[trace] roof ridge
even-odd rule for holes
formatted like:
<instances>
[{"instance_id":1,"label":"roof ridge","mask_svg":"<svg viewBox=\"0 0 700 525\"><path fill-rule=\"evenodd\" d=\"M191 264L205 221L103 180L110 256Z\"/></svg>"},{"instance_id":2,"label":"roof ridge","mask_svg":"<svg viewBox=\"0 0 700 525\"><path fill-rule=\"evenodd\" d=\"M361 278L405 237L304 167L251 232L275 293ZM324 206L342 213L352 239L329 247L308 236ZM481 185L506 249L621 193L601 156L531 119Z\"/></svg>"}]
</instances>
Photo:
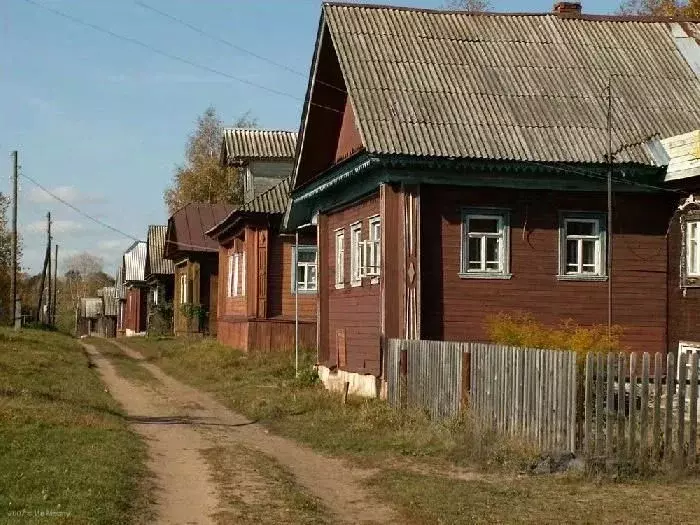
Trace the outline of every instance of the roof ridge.
<instances>
[{"instance_id":1,"label":"roof ridge","mask_svg":"<svg viewBox=\"0 0 700 525\"><path fill-rule=\"evenodd\" d=\"M223 129L225 131L235 131L237 130L251 132L256 132L279 133L298 134L298 131L288 130L284 129L268 128L254 128L231 126L224 126Z\"/></svg>"}]
</instances>

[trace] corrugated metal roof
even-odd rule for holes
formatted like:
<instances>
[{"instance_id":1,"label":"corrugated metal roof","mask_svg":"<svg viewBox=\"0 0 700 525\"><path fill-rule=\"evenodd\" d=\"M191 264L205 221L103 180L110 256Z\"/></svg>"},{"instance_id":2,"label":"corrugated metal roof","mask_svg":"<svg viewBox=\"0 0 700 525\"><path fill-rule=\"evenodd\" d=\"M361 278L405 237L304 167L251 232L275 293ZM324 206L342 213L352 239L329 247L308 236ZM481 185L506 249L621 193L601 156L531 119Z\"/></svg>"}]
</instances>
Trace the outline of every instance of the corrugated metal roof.
<instances>
[{"instance_id":1,"label":"corrugated metal roof","mask_svg":"<svg viewBox=\"0 0 700 525\"><path fill-rule=\"evenodd\" d=\"M668 137L696 129L700 120L700 81L685 58L699 42L685 38L683 54L676 43L678 31L698 32L699 24L676 24L625 19L540 15L506 15L326 4L323 11L338 57L364 146L370 153L528 161L577 162L604 162L607 149L607 85L611 78L613 98L613 142L617 161L654 164L645 143L653 136Z\"/></svg>"},{"instance_id":2,"label":"corrugated metal roof","mask_svg":"<svg viewBox=\"0 0 700 525\"><path fill-rule=\"evenodd\" d=\"M118 304L117 291L115 287L105 287L97 291L97 295L101 297L103 302L103 312L105 316L117 316L118 308Z\"/></svg>"},{"instance_id":3,"label":"corrugated metal roof","mask_svg":"<svg viewBox=\"0 0 700 525\"><path fill-rule=\"evenodd\" d=\"M257 197L245 204L235 209L226 217L206 232L209 235L215 235L229 223L243 214L248 213L284 214L287 208L290 199L291 177L287 177L279 183L262 193Z\"/></svg>"},{"instance_id":4,"label":"corrugated metal roof","mask_svg":"<svg viewBox=\"0 0 700 525\"><path fill-rule=\"evenodd\" d=\"M99 298L80 298L80 316L83 318L95 318L99 317L102 313L102 299L98 297Z\"/></svg>"},{"instance_id":5,"label":"corrugated metal roof","mask_svg":"<svg viewBox=\"0 0 700 525\"><path fill-rule=\"evenodd\" d=\"M177 251L190 252L217 252L219 246L217 242L206 235L206 232L220 222L231 213L235 206L228 204L192 203L184 206L169 218L166 240L165 257L171 258Z\"/></svg>"},{"instance_id":6,"label":"corrugated metal roof","mask_svg":"<svg viewBox=\"0 0 700 525\"><path fill-rule=\"evenodd\" d=\"M246 129L242 128L224 128L223 133L223 140L225 160L242 159L260 159L293 158L295 154L297 132L278 130Z\"/></svg>"},{"instance_id":7,"label":"corrugated metal roof","mask_svg":"<svg viewBox=\"0 0 700 525\"><path fill-rule=\"evenodd\" d=\"M122 300L126 298L126 294L124 288L124 274L123 255L122 257L122 263L119 267L116 274L115 279L115 288L117 300L118 299Z\"/></svg>"},{"instance_id":8,"label":"corrugated metal roof","mask_svg":"<svg viewBox=\"0 0 700 525\"><path fill-rule=\"evenodd\" d=\"M147 249L146 243L142 241L137 241L125 252L124 257L125 274L124 279L125 284L136 282L141 282L145 280L145 268Z\"/></svg>"},{"instance_id":9,"label":"corrugated metal roof","mask_svg":"<svg viewBox=\"0 0 700 525\"><path fill-rule=\"evenodd\" d=\"M167 225L151 225L148 229L147 241L148 259L148 272L152 275L169 275L174 273L174 266L172 261L168 259L164 259L164 252L167 228Z\"/></svg>"},{"instance_id":10,"label":"corrugated metal roof","mask_svg":"<svg viewBox=\"0 0 700 525\"><path fill-rule=\"evenodd\" d=\"M693 132L662 140L661 142L669 159L665 181L685 179L700 176L700 129Z\"/></svg>"}]
</instances>

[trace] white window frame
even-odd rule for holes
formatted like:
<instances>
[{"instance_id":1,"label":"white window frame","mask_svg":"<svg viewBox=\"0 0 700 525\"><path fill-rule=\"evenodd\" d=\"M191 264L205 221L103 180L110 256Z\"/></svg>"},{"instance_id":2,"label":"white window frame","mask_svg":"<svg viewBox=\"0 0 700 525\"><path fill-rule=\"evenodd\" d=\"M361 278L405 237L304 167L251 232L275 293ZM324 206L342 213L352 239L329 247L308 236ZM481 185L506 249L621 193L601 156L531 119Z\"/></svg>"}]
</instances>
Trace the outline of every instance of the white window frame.
<instances>
[{"instance_id":1,"label":"white window frame","mask_svg":"<svg viewBox=\"0 0 700 525\"><path fill-rule=\"evenodd\" d=\"M298 289L299 294L313 294L317 293L318 287L318 251L316 246L310 245L301 245L293 247L293 256L292 277L291 288L292 294L296 294ZM298 257L298 253L314 253L314 262L299 262ZM298 282L297 277L298 270L300 266L304 267L305 280L302 282ZM309 276L311 273L310 268L314 268L316 277L315 281L310 281Z\"/></svg>"},{"instance_id":2,"label":"white window frame","mask_svg":"<svg viewBox=\"0 0 700 525\"><path fill-rule=\"evenodd\" d=\"M238 297L245 297L245 285L246 281L245 264L245 252L237 252L229 255L228 260L229 265L228 270L228 287L227 294L229 298Z\"/></svg>"},{"instance_id":3,"label":"white window frame","mask_svg":"<svg viewBox=\"0 0 700 525\"><path fill-rule=\"evenodd\" d=\"M685 223L685 246L686 268L685 275L688 277L700 277L700 220L687 220Z\"/></svg>"},{"instance_id":4,"label":"white window frame","mask_svg":"<svg viewBox=\"0 0 700 525\"><path fill-rule=\"evenodd\" d=\"M362 285L363 254L362 245L362 226L361 222L355 222L350 225L350 246L351 250L350 279L350 283L352 287L357 287Z\"/></svg>"},{"instance_id":5,"label":"white window frame","mask_svg":"<svg viewBox=\"0 0 700 525\"><path fill-rule=\"evenodd\" d=\"M152 291L152 304L156 306L159 304L159 288L156 286Z\"/></svg>"},{"instance_id":6,"label":"white window frame","mask_svg":"<svg viewBox=\"0 0 700 525\"><path fill-rule=\"evenodd\" d=\"M467 279L512 279L510 272L510 213L508 209L494 208L463 208L462 215L460 277ZM498 269L494 270L486 269L486 240L490 238L498 239ZM469 240L473 238L481 239L481 267L477 269L469 269ZM479 232L471 232L469 228L470 221L479 219L498 220L498 231L493 233Z\"/></svg>"},{"instance_id":7,"label":"white window frame","mask_svg":"<svg viewBox=\"0 0 700 525\"><path fill-rule=\"evenodd\" d=\"M370 284L375 284L379 282L379 278L381 271L381 221L380 216L374 216L369 218L368 223L368 227L369 235L367 240L361 242L363 251L362 258L362 265L361 276L371 278Z\"/></svg>"},{"instance_id":8,"label":"white window frame","mask_svg":"<svg viewBox=\"0 0 700 525\"><path fill-rule=\"evenodd\" d=\"M335 288L340 289L344 288L345 284L344 266L345 252L345 229L337 229L335 232Z\"/></svg>"},{"instance_id":9,"label":"white window frame","mask_svg":"<svg viewBox=\"0 0 700 525\"><path fill-rule=\"evenodd\" d=\"M189 282L187 273L180 273L180 304L187 304L189 301L188 292L188 288Z\"/></svg>"},{"instance_id":10,"label":"white window frame","mask_svg":"<svg viewBox=\"0 0 700 525\"><path fill-rule=\"evenodd\" d=\"M587 212L560 212L559 245L559 273L557 277L560 280L577 280L600 281L607 280L607 244L606 217L605 213ZM595 272L583 272L583 241L595 241L595 247L594 261L595 267ZM567 225L573 222L593 223L594 227L594 235L567 235ZM576 271L571 271L568 266L567 259L567 246L569 239L578 241L578 265Z\"/></svg>"}]
</instances>

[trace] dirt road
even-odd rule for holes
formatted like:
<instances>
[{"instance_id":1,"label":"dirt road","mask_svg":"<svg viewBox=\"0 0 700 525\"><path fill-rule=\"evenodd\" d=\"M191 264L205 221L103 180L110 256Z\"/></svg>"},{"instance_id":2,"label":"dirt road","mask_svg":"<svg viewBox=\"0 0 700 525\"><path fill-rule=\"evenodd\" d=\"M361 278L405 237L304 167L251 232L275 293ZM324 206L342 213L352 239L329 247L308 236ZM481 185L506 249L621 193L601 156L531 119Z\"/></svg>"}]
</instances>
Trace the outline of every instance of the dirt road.
<instances>
[{"instance_id":1,"label":"dirt road","mask_svg":"<svg viewBox=\"0 0 700 525\"><path fill-rule=\"evenodd\" d=\"M119 375L111 363L91 345L84 345L107 387L133 421L134 429L146 439L149 447L149 467L155 475L157 486L155 501L159 524L257 523L398 523L394 510L375 499L363 486L363 481L372 473L349 466L340 460L324 456L294 442L268 433L264 428L229 410L209 395L176 380L124 344L117 344L124 353L150 372L156 379L147 383L131 381Z\"/></svg>"}]
</instances>

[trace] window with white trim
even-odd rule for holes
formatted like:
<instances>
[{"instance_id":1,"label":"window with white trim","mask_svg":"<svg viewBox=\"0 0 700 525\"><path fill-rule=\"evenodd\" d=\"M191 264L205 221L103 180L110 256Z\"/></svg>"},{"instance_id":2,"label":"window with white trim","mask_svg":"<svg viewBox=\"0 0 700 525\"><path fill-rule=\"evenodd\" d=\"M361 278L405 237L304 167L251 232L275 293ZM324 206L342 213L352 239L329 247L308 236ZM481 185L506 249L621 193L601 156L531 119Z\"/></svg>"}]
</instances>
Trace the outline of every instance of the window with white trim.
<instances>
[{"instance_id":1,"label":"window with white trim","mask_svg":"<svg viewBox=\"0 0 700 525\"><path fill-rule=\"evenodd\" d=\"M152 290L152 304L157 306L159 303L159 289L160 288L156 287Z\"/></svg>"},{"instance_id":2,"label":"window with white trim","mask_svg":"<svg viewBox=\"0 0 700 525\"><path fill-rule=\"evenodd\" d=\"M245 253L235 253L228 256L228 297L245 297Z\"/></svg>"},{"instance_id":3,"label":"window with white trim","mask_svg":"<svg viewBox=\"0 0 700 525\"><path fill-rule=\"evenodd\" d=\"M335 288L344 288L344 260L345 256L344 247L344 240L345 236L344 229L340 229L335 232Z\"/></svg>"},{"instance_id":4,"label":"window with white trim","mask_svg":"<svg viewBox=\"0 0 700 525\"><path fill-rule=\"evenodd\" d=\"M318 287L317 280L317 250L316 246L301 246L294 248L293 255L294 265L295 271L292 275L292 293L296 293L297 289L301 293L315 293Z\"/></svg>"},{"instance_id":5,"label":"window with white trim","mask_svg":"<svg viewBox=\"0 0 700 525\"><path fill-rule=\"evenodd\" d=\"M685 247L686 257L686 275L693 277L700 277L700 221L688 221L685 223L686 237Z\"/></svg>"},{"instance_id":6,"label":"window with white trim","mask_svg":"<svg viewBox=\"0 0 700 525\"><path fill-rule=\"evenodd\" d=\"M361 223L359 222L351 224L350 228L351 268L351 273L350 280L351 286L360 286L362 283L362 275L363 257L362 244Z\"/></svg>"},{"instance_id":7,"label":"window with white trim","mask_svg":"<svg viewBox=\"0 0 700 525\"><path fill-rule=\"evenodd\" d=\"M561 215L560 228L560 278L606 278L606 243L605 218L603 214L580 213L573 214L565 213Z\"/></svg>"},{"instance_id":8,"label":"window with white trim","mask_svg":"<svg viewBox=\"0 0 700 525\"><path fill-rule=\"evenodd\" d=\"M189 285L188 279L186 273L182 273L180 276L180 304L187 304L189 301L189 289L188 291Z\"/></svg>"},{"instance_id":9,"label":"window with white trim","mask_svg":"<svg viewBox=\"0 0 700 525\"><path fill-rule=\"evenodd\" d=\"M363 250L362 259L363 265L361 275L364 277L378 278L380 274L381 254L380 242L381 234L381 222L380 217L376 216L369 219L369 239L362 242Z\"/></svg>"},{"instance_id":10,"label":"window with white trim","mask_svg":"<svg viewBox=\"0 0 700 525\"><path fill-rule=\"evenodd\" d=\"M464 209L462 217L462 256L461 277L494 278L509 278L509 214L507 210L489 209Z\"/></svg>"}]
</instances>

